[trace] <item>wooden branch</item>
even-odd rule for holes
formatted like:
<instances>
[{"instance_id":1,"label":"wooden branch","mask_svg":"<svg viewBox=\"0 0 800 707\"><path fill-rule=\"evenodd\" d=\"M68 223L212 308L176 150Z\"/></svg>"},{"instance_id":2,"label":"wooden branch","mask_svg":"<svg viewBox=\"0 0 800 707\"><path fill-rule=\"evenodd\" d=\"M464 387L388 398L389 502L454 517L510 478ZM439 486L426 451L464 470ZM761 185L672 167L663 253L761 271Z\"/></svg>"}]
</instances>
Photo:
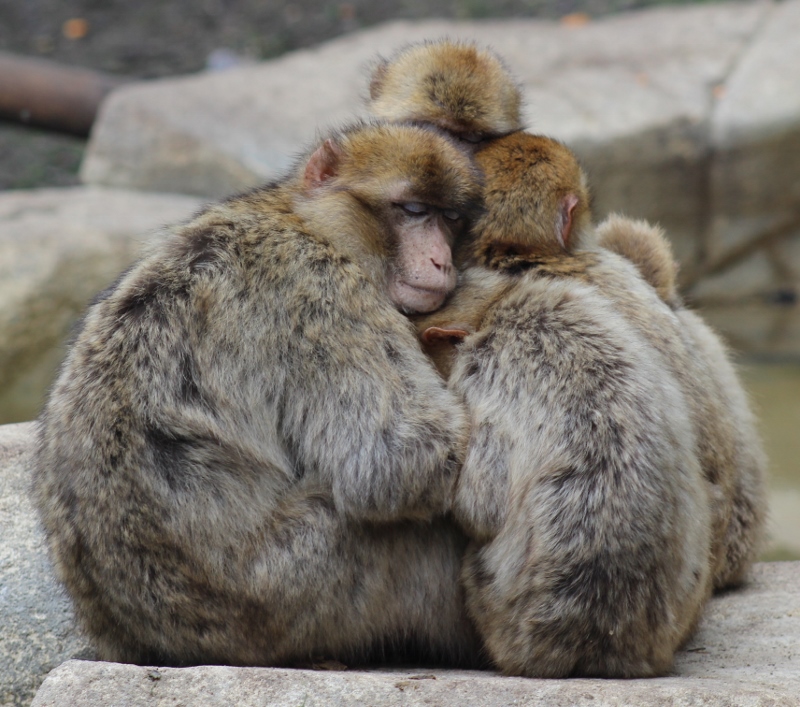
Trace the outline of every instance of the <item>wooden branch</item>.
<instances>
[{"instance_id":1,"label":"wooden branch","mask_svg":"<svg viewBox=\"0 0 800 707\"><path fill-rule=\"evenodd\" d=\"M101 102L108 92L127 80L88 69L66 66L42 59L26 57L0 52L0 118L52 130L83 136L88 135Z\"/></svg>"}]
</instances>

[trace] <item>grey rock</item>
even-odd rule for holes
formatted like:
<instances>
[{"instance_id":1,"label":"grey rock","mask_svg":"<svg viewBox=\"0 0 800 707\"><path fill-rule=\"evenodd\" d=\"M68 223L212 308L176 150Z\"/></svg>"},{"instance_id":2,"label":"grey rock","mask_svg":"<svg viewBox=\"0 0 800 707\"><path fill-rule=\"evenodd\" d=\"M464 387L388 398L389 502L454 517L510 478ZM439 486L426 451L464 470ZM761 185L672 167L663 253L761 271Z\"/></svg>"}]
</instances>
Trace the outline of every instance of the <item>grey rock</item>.
<instances>
[{"instance_id":1,"label":"grey rock","mask_svg":"<svg viewBox=\"0 0 800 707\"><path fill-rule=\"evenodd\" d=\"M58 348L89 299L107 285L124 268L132 262L146 238L162 225L188 217L199 205L199 199L185 196L149 194L94 187L28 191L11 191L0 194L0 423L32 419L62 354Z\"/></svg>"},{"instance_id":2,"label":"grey rock","mask_svg":"<svg viewBox=\"0 0 800 707\"><path fill-rule=\"evenodd\" d=\"M732 270L728 277L706 280L696 289L699 296L746 296L755 290L768 293L784 286L800 287L800 262L797 244L800 239L800 160L793 156L800 154L800 46L797 39L800 28L800 0L788 0L770 8L751 44L747 46L734 67L714 108L711 124L712 155L709 196L713 216L708 234L707 255L711 264L741 253L740 263L755 257L770 260L770 265L754 283L751 277L742 281ZM763 243L763 248L752 247Z\"/></svg>"},{"instance_id":3,"label":"grey rock","mask_svg":"<svg viewBox=\"0 0 800 707\"><path fill-rule=\"evenodd\" d=\"M670 235L679 260L691 264L702 254L702 238L708 217L707 202L708 138L712 87L723 83L733 62L752 37L769 6L763 3L717 3L702 6L654 8L646 11L628 13L575 28L551 28L547 33L557 50L541 64L538 40L518 58L523 68L523 87L529 103L530 127L564 140L575 150L589 174L598 219L613 210L660 223ZM507 45L496 44L505 55Z\"/></svg>"},{"instance_id":4,"label":"grey rock","mask_svg":"<svg viewBox=\"0 0 800 707\"><path fill-rule=\"evenodd\" d=\"M78 657L91 658L93 654L87 643L76 631L70 603L55 582L44 544L44 539L28 497L30 478L30 454L34 423L0 426L0 704L7 706L28 705L46 674L65 660Z\"/></svg>"},{"instance_id":5,"label":"grey rock","mask_svg":"<svg viewBox=\"0 0 800 707\"><path fill-rule=\"evenodd\" d=\"M710 236L709 253L712 257L721 257L732 248L762 236L770 226L793 221L796 228L800 228L800 158L800 106L800 41L800 0L787 0L771 7L764 18L764 23L738 60L713 111L711 127L713 158L711 177L712 208L717 217Z\"/></svg>"},{"instance_id":6,"label":"grey rock","mask_svg":"<svg viewBox=\"0 0 800 707\"><path fill-rule=\"evenodd\" d=\"M511 21L390 23L256 66L207 75L123 87L107 98L96 124L82 170L84 182L140 189L168 189L217 197L273 178L285 170L296 152L309 143L317 129L347 121L361 110L369 61L408 42L444 36L472 39L497 48L519 79L528 101L525 118L532 131L549 133L571 144L588 167L595 194L598 217L613 209L662 222L674 238L680 258L693 259L706 220L705 197L712 86L721 82L771 6L766 2L659 8L608 18L573 28L551 22L515 19Z\"/></svg>"},{"instance_id":7,"label":"grey rock","mask_svg":"<svg viewBox=\"0 0 800 707\"><path fill-rule=\"evenodd\" d=\"M230 705L268 707L406 706L529 705L601 707L683 705L726 707L797 706L800 702L800 562L757 564L751 582L743 589L713 598L697 635L677 658L674 676L647 680L539 680L501 677L489 672L426 670L315 671L255 668L205 667L177 669L79 661L68 661L49 675L34 699L33 707L96 707L110 705L149 707L172 705Z\"/></svg>"}]
</instances>

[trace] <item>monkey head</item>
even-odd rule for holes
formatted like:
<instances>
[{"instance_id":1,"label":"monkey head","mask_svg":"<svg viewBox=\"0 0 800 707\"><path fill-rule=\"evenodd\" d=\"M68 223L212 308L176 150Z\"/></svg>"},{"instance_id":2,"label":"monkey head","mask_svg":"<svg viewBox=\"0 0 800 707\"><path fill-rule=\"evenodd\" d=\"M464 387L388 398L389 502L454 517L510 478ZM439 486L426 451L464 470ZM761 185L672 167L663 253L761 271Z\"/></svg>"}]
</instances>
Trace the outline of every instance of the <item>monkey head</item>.
<instances>
[{"instance_id":1,"label":"monkey head","mask_svg":"<svg viewBox=\"0 0 800 707\"><path fill-rule=\"evenodd\" d=\"M431 123L467 142L476 143L521 129L520 107L521 101L520 91L501 60L489 50L480 49L471 43L442 40L409 45L389 60L380 59L373 69L370 84L369 110L377 117L390 121Z\"/></svg>"},{"instance_id":2,"label":"monkey head","mask_svg":"<svg viewBox=\"0 0 800 707\"><path fill-rule=\"evenodd\" d=\"M574 155L564 144L550 138L519 132L485 144L476 152L476 161L484 176L483 211L475 223L469 240L465 247L466 261L499 268L501 263L530 262L539 259L560 258L584 244L590 237L591 218L587 180Z\"/></svg>"},{"instance_id":3,"label":"monkey head","mask_svg":"<svg viewBox=\"0 0 800 707\"><path fill-rule=\"evenodd\" d=\"M432 128L410 125L373 123L356 125L325 140L306 161L302 174L301 196L298 213L325 226L324 233L335 233L345 249L382 283L393 303L404 312L427 312L438 308L456 285L456 276L451 251L454 240L464 227L481 198L481 180L471 158L449 137Z\"/></svg>"}]
</instances>

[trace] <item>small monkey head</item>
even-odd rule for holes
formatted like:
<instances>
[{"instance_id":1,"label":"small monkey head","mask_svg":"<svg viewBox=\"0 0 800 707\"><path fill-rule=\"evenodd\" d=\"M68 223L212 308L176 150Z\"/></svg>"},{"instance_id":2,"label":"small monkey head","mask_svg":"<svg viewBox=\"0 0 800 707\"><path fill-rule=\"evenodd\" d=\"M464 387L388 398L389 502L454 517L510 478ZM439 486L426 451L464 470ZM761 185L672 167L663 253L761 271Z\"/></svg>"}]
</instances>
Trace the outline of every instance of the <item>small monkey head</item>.
<instances>
[{"instance_id":1,"label":"small monkey head","mask_svg":"<svg viewBox=\"0 0 800 707\"><path fill-rule=\"evenodd\" d=\"M467 250L469 260L491 266L540 258L559 257L572 252L581 245L589 230L590 222L589 196L585 175L572 152L563 144L550 138L518 132L487 144L476 153L476 161L485 176L484 211L475 223Z\"/></svg>"},{"instance_id":2,"label":"small monkey head","mask_svg":"<svg viewBox=\"0 0 800 707\"><path fill-rule=\"evenodd\" d=\"M476 143L521 129L520 107L521 101L520 91L500 59L489 50L481 49L470 43L442 40L411 45L401 50L392 59L380 59L372 70L369 108L374 115L384 120L431 123L465 141Z\"/></svg>"},{"instance_id":3,"label":"small monkey head","mask_svg":"<svg viewBox=\"0 0 800 707\"><path fill-rule=\"evenodd\" d=\"M455 238L464 228L480 199L481 185L479 174L469 156L448 137L433 129L411 125L375 123L358 125L326 139L307 160L303 173L304 207L299 211L306 217L312 216L322 232L335 239L385 282L388 295L401 310L408 312L427 312L438 308L457 283L451 250Z\"/></svg>"},{"instance_id":4,"label":"small monkey head","mask_svg":"<svg viewBox=\"0 0 800 707\"><path fill-rule=\"evenodd\" d=\"M628 259L635 265L645 280L656 289L661 299L672 307L678 307L681 301L677 284L678 265L675 261L670 243L662 228L642 220L633 220L617 214L613 214L597 227L597 236L599 245Z\"/></svg>"}]
</instances>

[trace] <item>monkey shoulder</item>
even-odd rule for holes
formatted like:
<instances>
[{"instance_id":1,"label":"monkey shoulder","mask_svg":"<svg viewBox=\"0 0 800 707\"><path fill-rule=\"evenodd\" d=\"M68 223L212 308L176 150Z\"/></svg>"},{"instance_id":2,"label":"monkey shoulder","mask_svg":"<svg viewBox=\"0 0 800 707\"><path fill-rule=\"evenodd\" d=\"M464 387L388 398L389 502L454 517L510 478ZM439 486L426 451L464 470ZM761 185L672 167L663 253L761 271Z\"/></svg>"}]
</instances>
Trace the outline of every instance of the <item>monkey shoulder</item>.
<instances>
[{"instance_id":1,"label":"monkey shoulder","mask_svg":"<svg viewBox=\"0 0 800 707\"><path fill-rule=\"evenodd\" d=\"M570 406L602 406L607 398L635 397L638 405L647 406L649 396L669 401L671 409L681 405L673 374L663 364L663 358L642 333L598 286L570 278L554 279L531 274L520 278L512 290L487 312L483 326L461 345L453 372L452 387L467 396L468 402L480 399L518 399L523 395L530 401L529 410L540 404L556 409L565 409ZM643 381L651 381L648 395L641 395Z\"/></svg>"}]
</instances>

